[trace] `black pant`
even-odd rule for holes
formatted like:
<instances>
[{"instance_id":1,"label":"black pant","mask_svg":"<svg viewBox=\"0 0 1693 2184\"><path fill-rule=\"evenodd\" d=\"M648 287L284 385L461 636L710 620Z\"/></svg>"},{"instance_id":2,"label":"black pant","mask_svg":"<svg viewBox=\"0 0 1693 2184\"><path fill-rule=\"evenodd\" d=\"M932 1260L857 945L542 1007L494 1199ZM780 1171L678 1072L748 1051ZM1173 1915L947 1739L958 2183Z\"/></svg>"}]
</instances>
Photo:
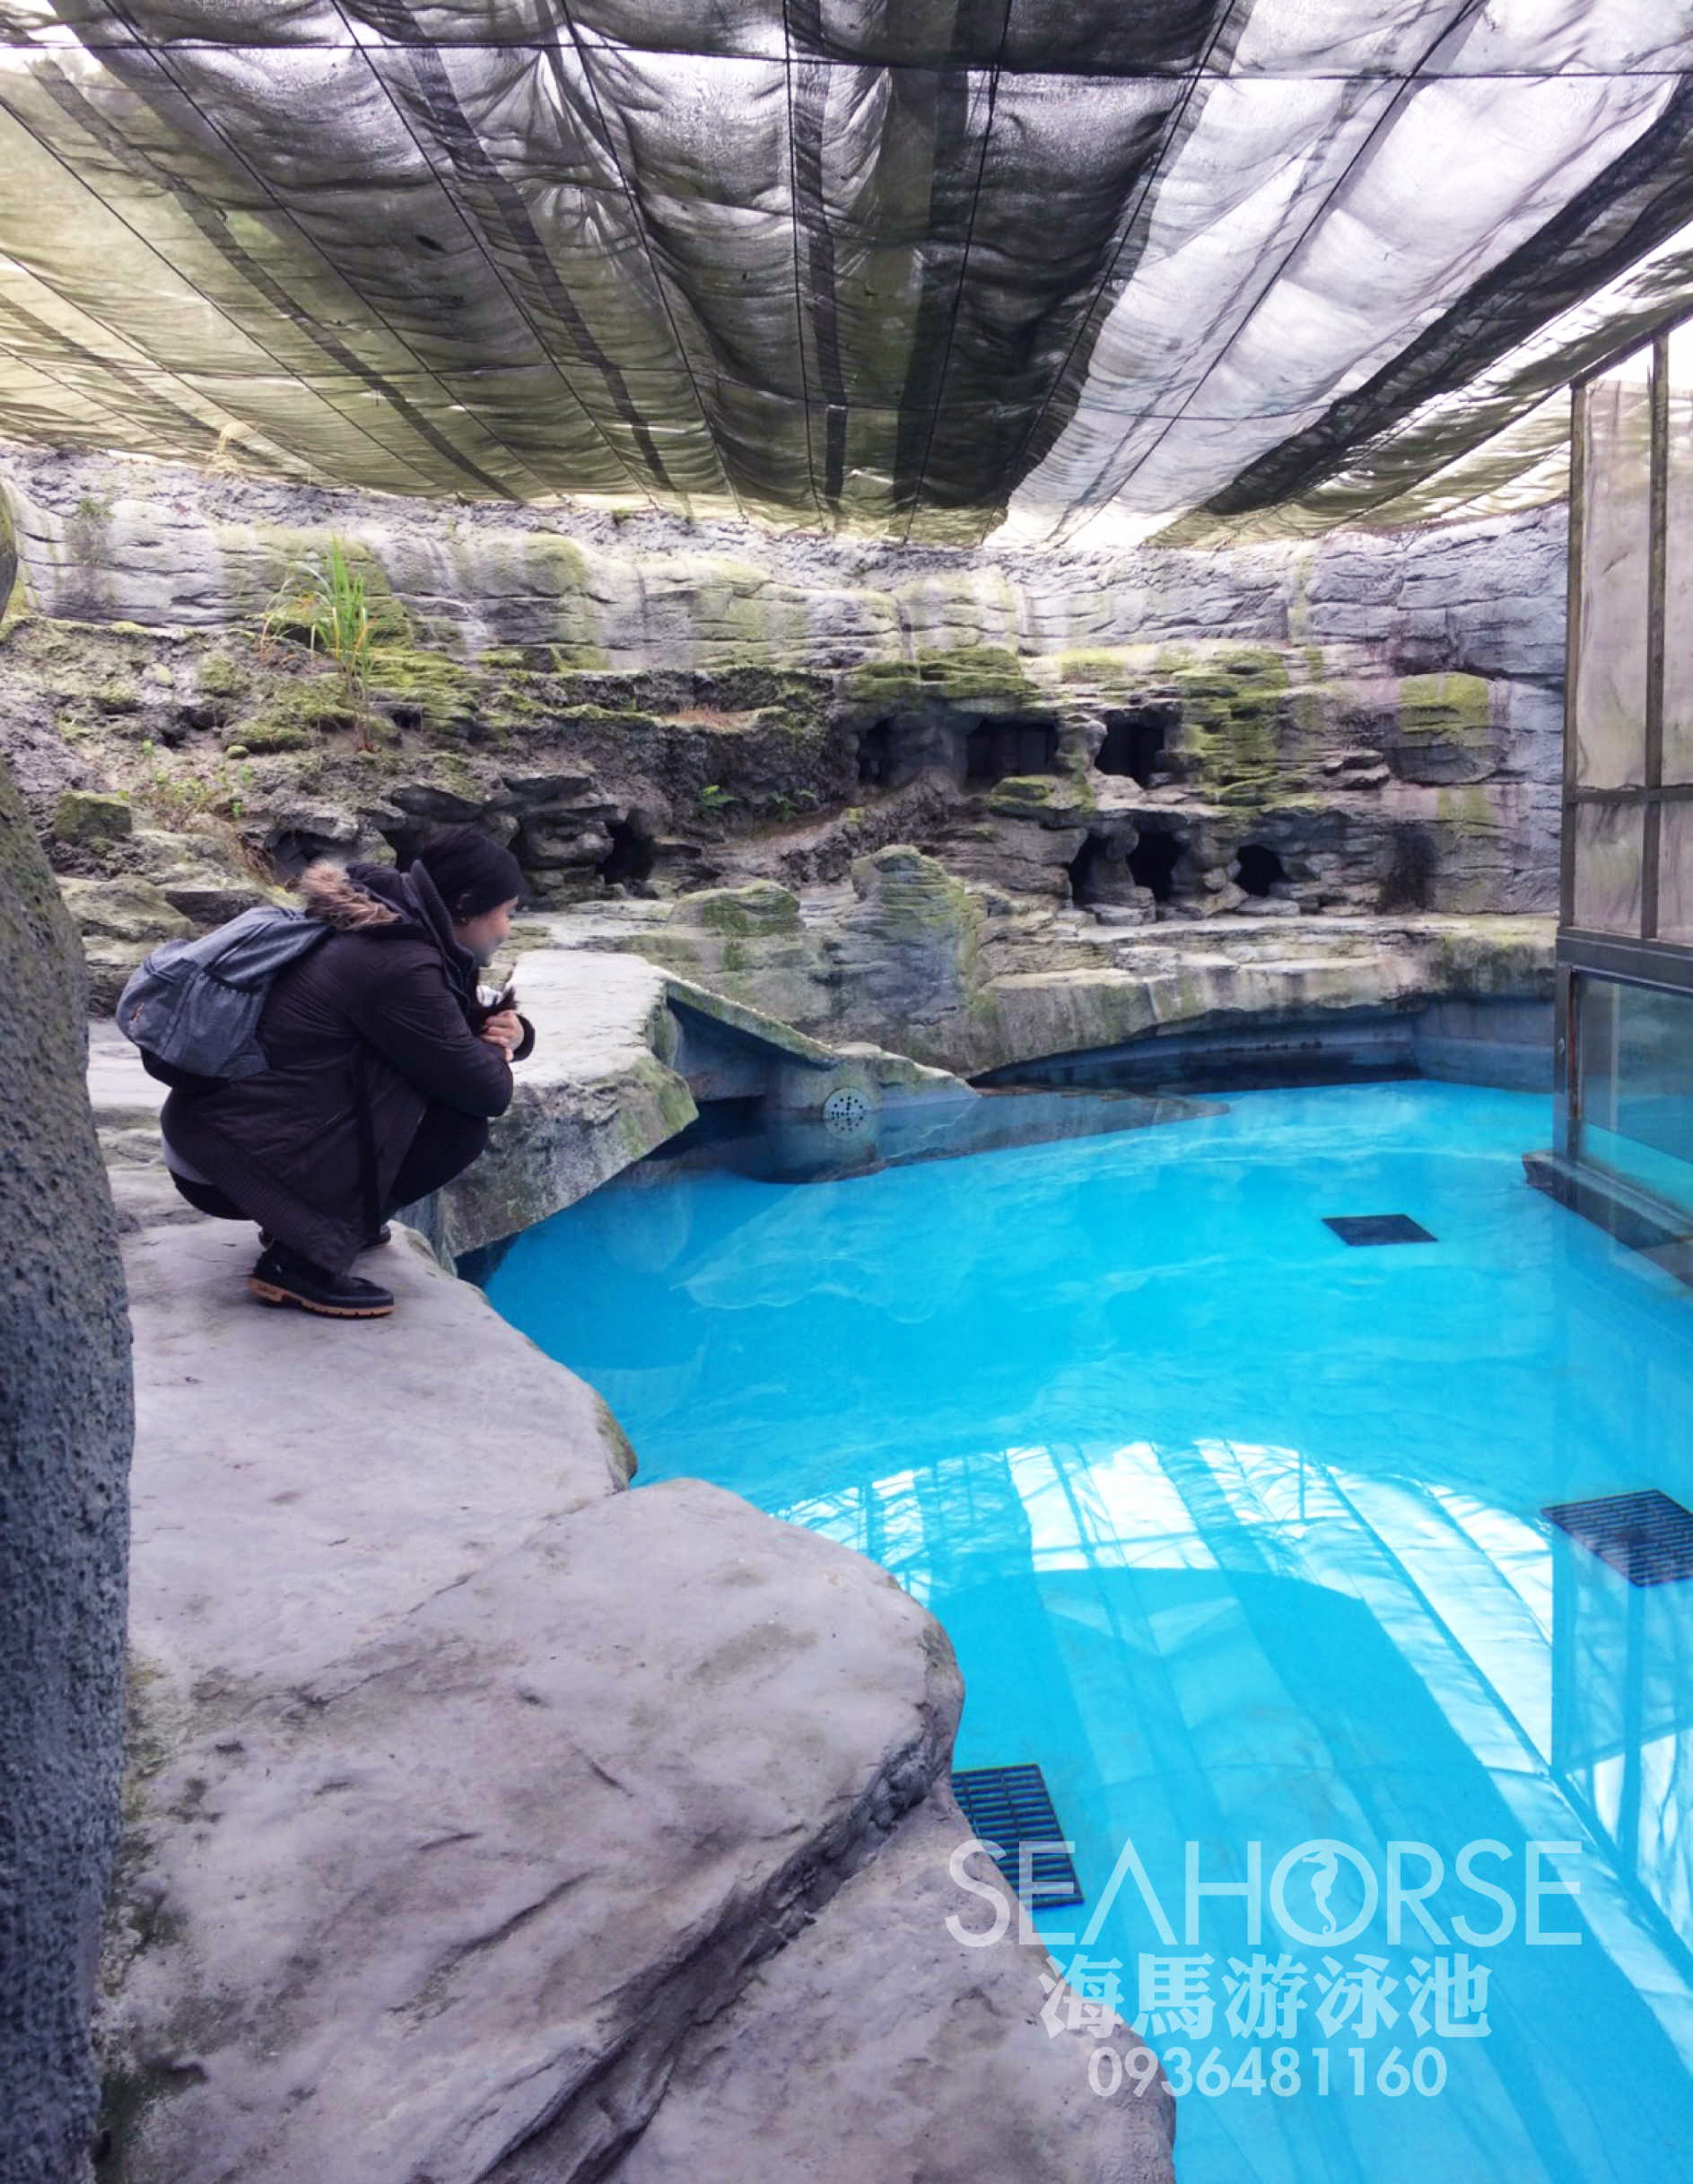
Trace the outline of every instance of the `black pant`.
<instances>
[{"instance_id":1,"label":"black pant","mask_svg":"<svg viewBox=\"0 0 1693 2184\"><path fill-rule=\"evenodd\" d=\"M400 1208L423 1198L467 1169L486 1148L490 1128L485 1119L437 1103L430 1105L403 1159L382 1211L384 1220ZM216 1218L240 1220L252 1218L217 1186L188 1180L171 1171L172 1180L179 1194L196 1210Z\"/></svg>"}]
</instances>

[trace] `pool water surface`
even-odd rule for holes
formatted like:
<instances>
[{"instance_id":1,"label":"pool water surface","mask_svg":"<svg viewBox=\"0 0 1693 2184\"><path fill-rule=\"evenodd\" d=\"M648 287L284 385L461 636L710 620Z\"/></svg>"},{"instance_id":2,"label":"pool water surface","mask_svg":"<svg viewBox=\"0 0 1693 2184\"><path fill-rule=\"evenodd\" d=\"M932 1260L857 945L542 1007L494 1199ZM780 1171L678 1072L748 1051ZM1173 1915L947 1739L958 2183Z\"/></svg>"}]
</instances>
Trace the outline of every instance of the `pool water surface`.
<instances>
[{"instance_id":1,"label":"pool water surface","mask_svg":"<svg viewBox=\"0 0 1693 2184\"><path fill-rule=\"evenodd\" d=\"M1236 1094L1220 1114L800 1186L647 1166L516 1240L486 1282L501 1312L605 1393L640 1454L641 1481L702 1475L879 1560L945 1622L967 1682L956 1766L1041 1765L1086 1899L1037 1920L1074 1987L1140 2024L1177 2092L1180 2184L1653 2184L1693 2173L1693 1580L1638 1587L1549 1527L1544 1506L1654 1487L1693 1506L1693 1301L1666 1276L1524 1184L1520 1155L1551 1141L1545 1097L1417 1081ZM1348 1247L1323 1216L1409 1214L1435 1242Z\"/></svg>"}]
</instances>

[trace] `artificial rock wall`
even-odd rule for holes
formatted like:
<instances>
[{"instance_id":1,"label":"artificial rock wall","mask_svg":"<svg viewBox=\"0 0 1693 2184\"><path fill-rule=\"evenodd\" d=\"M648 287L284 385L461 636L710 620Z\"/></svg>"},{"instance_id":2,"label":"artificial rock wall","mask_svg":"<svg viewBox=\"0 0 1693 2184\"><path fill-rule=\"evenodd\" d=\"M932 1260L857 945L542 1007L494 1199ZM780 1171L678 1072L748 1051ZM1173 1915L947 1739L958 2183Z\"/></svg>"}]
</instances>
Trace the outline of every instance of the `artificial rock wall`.
<instances>
[{"instance_id":1,"label":"artificial rock wall","mask_svg":"<svg viewBox=\"0 0 1693 2184\"><path fill-rule=\"evenodd\" d=\"M95 1142L84 1078L85 1027L74 936L4 764L0 764L0 2175L10 2184L65 2184L83 2175L96 2105L90 2038L105 1894L118 1830L131 1410L127 1324L110 1199Z\"/></svg>"},{"instance_id":2,"label":"artificial rock wall","mask_svg":"<svg viewBox=\"0 0 1693 2184\"><path fill-rule=\"evenodd\" d=\"M913 551L668 519L432 505L280 486L133 460L15 456L3 467L23 578L0 659L0 735L65 878L92 956L102 1000L144 943L223 913L315 853L386 852L434 821L476 820L511 839L543 904L769 878L799 888L844 880L855 860L894 842L924 850L960 879L1123 925L1217 915L1544 913L1555 898L1564 601L1562 511L1435 531L1339 535L1303 546L1051 556ZM252 633L292 569L334 537L355 555L388 616L360 712L327 665L300 644Z\"/></svg>"}]
</instances>

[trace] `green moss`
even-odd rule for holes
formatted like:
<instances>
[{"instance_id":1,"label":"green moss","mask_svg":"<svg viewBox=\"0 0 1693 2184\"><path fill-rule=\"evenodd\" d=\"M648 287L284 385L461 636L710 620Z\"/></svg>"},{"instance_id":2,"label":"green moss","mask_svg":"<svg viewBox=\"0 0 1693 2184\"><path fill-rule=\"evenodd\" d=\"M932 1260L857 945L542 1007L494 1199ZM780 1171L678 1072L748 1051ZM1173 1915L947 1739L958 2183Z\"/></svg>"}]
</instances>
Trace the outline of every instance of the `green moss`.
<instances>
[{"instance_id":1,"label":"green moss","mask_svg":"<svg viewBox=\"0 0 1693 2184\"><path fill-rule=\"evenodd\" d=\"M433 736L459 736L477 721L477 678L463 665L442 653L397 643L386 643L371 650L366 683L371 703L393 714L415 715L416 719L404 722Z\"/></svg>"},{"instance_id":2,"label":"green moss","mask_svg":"<svg viewBox=\"0 0 1693 2184\"><path fill-rule=\"evenodd\" d=\"M214 652L205 657L198 664L198 681L201 691L206 695L215 697L234 697L244 694L249 686L248 677L226 654Z\"/></svg>"},{"instance_id":3,"label":"green moss","mask_svg":"<svg viewBox=\"0 0 1693 2184\"><path fill-rule=\"evenodd\" d=\"M1190 656L1178 656L1168 670L1182 708L1181 747L1189 759L1191 779L1203 795L1224 804L1260 806L1279 801L1281 729L1291 690L1283 655L1273 649L1240 647L1196 664Z\"/></svg>"},{"instance_id":4,"label":"green moss","mask_svg":"<svg viewBox=\"0 0 1693 2184\"><path fill-rule=\"evenodd\" d=\"M101 713L111 715L127 714L140 710L142 703L141 693L135 684L115 677L98 687L92 694L93 703Z\"/></svg>"},{"instance_id":5,"label":"green moss","mask_svg":"<svg viewBox=\"0 0 1693 2184\"><path fill-rule=\"evenodd\" d=\"M925 693L915 666L903 662L868 662L849 671L842 679L842 693L848 701L888 710L920 704Z\"/></svg>"},{"instance_id":6,"label":"green moss","mask_svg":"<svg viewBox=\"0 0 1693 2184\"><path fill-rule=\"evenodd\" d=\"M842 695L848 702L889 710L918 705L929 698L958 703L981 698L1008 698L1033 704L1043 703L1043 692L1030 680L1018 656L1008 648L963 645L955 649L921 649L913 660L868 662L847 672L842 682Z\"/></svg>"},{"instance_id":7,"label":"green moss","mask_svg":"<svg viewBox=\"0 0 1693 2184\"><path fill-rule=\"evenodd\" d=\"M1032 812L1056 808L1063 811L1095 809L1098 798L1090 778L1079 772L1067 772L1061 775L1008 776L993 785L987 802L990 811L1004 816L1026 816Z\"/></svg>"},{"instance_id":8,"label":"green moss","mask_svg":"<svg viewBox=\"0 0 1693 2184\"><path fill-rule=\"evenodd\" d=\"M1131 677L1132 663L1120 652L1105 650L1078 649L1060 653L1055 660L1060 683L1080 683L1108 688L1118 686Z\"/></svg>"},{"instance_id":9,"label":"green moss","mask_svg":"<svg viewBox=\"0 0 1693 2184\"><path fill-rule=\"evenodd\" d=\"M1480 835L1494 833L1497 823L1496 815L1486 787L1480 783L1439 789L1436 793L1436 809L1438 819L1458 834L1465 835Z\"/></svg>"},{"instance_id":10,"label":"green moss","mask_svg":"<svg viewBox=\"0 0 1693 2184\"><path fill-rule=\"evenodd\" d=\"M995 784L992 792L992 800L1003 799L1013 804L1046 804L1052 802L1062 784L1053 776L1038 775L1034 776L1005 776Z\"/></svg>"},{"instance_id":11,"label":"green moss","mask_svg":"<svg viewBox=\"0 0 1693 2184\"><path fill-rule=\"evenodd\" d=\"M550 719L561 727L586 729L603 728L653 727L657 725L649 716L620 711L600 703L589 703L561 708L551 713Z\"/></svg>"},{"instance_id":12,"label":"green moss","mask_svg":"<svg viewBox=\"0 0 1693 2184\"><path fill-rule=\"evenodd\" d=\"M947 697L1006 696L1036 702L1041 695L1029 680L1017 654L1008 649L990 647L961 647L948 650L920 651L917 657L920 679L924 688Z\"/></svg>"},{"instance_id":13,"label":"green moss","mask_svg":"<svg viewBox=\"0 0 1693 2184\"><path fill-rule=\"evenodd\" d=\"M801 928L798 897L773 883L757 883L737 889L708 890L685 898L677 913L722 938L734 939L797 934ZM724 968L745 967L744 964L729 965L725 951Z\"/></svg>"},{"instance_id":14,"label":"green moss","mask_svg":"<svg viewBox=\"0 0 1693 2184\"><path fill-rule=\"evenodd\" d=\"M253 710L231 726L231 738L259 751L306 748L324 735L353 728L357 718L340 677L327 675L281 677L264 687Z\"/></svg>"},{"instance_id":15,"label":"green moss","mask_svg":"<svg viewBox=\"0 0 1693 2184\"><path fill-rule=\"evenodd\" d=\"M299 725L282 720L257 717L248 721L225 748L229 756L300 750L314 747L319 737L313 730L345 723L343 716L315 721L312 726Z\"/></svg>"},{"instance_id":16,"label":"green moss","mask_svg":"<svg viewBox=\"0 0 1693 2184\"><path fill-rule=\"evenodd\" d=\"M1471 749L1487 744L1490 735L1490 690L1485 677L1462 673L1403 677L1399 685L1401 738L1409 740L1438 740L1454 743Z\"/></svg>"},{"instance_id":17,"label":"green moss","mask_svg":"<svg viewBox=\"0 0 1693 2184\"><path fill-rule=\"evenodd\" d=\"M446 751L433 760L432 773L438 783L469 800L480 801L484 799L486 791L467 760L459 751Z\"/></svg>"},{"instance_id":18,"label":"green moss","mask_svg":"<svg viewBox=\"0 0 1693 2184\"><path fill-rule=\"evenodd\" d=\"M61 842L86 843L128 835L133 830L133 814L127 798L117 795L72 790L63 792L56 808L52 826L53 835Z\"/></svg>"},{"instance_id":19,"label":"green moss","mask_svg":"<svg viewBox=\"0 0 1693 2184\"><path fill-rule=\"evenodd\" d=\"M638 1470L638 1459L634 1448L604 1397L597 1393L595 1397L596 1412L601 1440L613 1460L615 1466L625 1480L632 1479Z\"/></svg>"},{"instance_id":20,"label":"green moss","mask_svg":"<svg viewBox=\"0 0 1693 2184\"><path fill-rule=\"evenodd\" d=\"M675 1134L695 1119L698 1111L691 1091L685 1079L666 1070L659 1079L658 1087L660 1114L669 1134Z\"/></svg>"},{"instance_id":21,"label":"green moss","mask_svg":"<svg viewBox=\"0 0 1693 2184\"><path fill-rule=\"evenodd\" d=\"M951 937L965 950L974 943L975 913L966 888L936 860L906 845L892 845L855 861L851 869L854 886L867 898L874 896L877 929L884 940L932 940L940 936Z\"/></svg>"}]
</instances>

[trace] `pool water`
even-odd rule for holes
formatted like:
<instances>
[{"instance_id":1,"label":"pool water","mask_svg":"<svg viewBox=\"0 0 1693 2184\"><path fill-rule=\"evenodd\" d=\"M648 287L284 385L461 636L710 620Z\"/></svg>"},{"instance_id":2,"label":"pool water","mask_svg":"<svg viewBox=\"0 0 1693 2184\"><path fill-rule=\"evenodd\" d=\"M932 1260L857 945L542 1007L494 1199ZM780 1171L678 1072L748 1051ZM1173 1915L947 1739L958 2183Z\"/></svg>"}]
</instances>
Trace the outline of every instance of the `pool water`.
<instances>
[{"instance_id":1,"label":"pool water","mask_svg":"<svg viewBox=\"0 0 1693 2184\"><path fill-rule=\"evenodd\" d=\"M1693 2173L1693 1580L1638 1588L1540 1519L1543 1505L1654 1487L1693 1505L1693 1301L1664 1275L1525 1185L1519 1156L1551 1140L1545 1097L1415 1081L1235 1095L1224 1112L1149 1128L790 1187L719 1172L639 1171L517 1240L487 1283L502 1313L605 1393L640 1453L641 1480L701 1474L882 1561L946 1623L967 1681L956 1766L1041 1765L1086 1899L1036 1919L1075 1988L1139 2022L1177 2091L1180 2184L1655 2184ZM1409 1213L1436 1242L1349 1248L1322 1216Z\"/></svg>"}]
</instances>

